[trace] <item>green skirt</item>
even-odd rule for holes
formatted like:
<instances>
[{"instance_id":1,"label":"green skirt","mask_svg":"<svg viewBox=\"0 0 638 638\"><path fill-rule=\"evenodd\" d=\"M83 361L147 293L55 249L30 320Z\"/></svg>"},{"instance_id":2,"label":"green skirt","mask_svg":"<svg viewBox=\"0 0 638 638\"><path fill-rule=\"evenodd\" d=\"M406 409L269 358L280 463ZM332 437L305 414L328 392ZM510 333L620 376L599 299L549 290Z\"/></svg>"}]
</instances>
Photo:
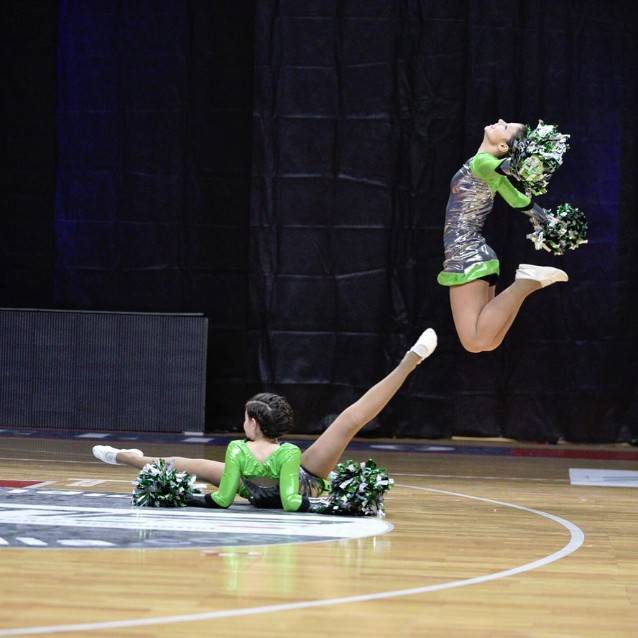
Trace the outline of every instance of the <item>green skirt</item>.
<instances>
[{"instance_id":1,"label":"green skirt","mask_svg":"<svg viewBox=\"0 0 638 638\"><path fill-rule=\"evenodd\" d=\"M455 272L441 271L438 275L437 280L440 285L447 286L453 286L462 285L474 280L482 278L491 275L499 275L500 271L500 264L498 259L492 259L484 262L476 262L467 267L463 272Z\"/></svg>"}]
</instances>

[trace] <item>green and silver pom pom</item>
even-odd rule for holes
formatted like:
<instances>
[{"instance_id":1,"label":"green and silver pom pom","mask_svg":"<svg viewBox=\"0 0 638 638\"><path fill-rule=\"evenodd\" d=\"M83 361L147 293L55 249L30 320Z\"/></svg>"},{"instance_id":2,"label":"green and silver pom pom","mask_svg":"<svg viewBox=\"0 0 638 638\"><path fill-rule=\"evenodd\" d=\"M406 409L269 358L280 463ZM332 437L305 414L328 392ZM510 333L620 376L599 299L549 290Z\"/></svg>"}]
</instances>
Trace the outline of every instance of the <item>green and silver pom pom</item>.
<instances>
[{"instance_id":1,"label":"green and silver pom pom","mask_svg":"<svg viewBox=\"0 0 638 638\"><path fill-rule=\"evenodd\" d=\"M153 463L145 465L133 483L135 487L132 499L133 505L144 507L186 507L188 498L192 495L203 493L195 486L196 476L183 472L177 472L173 463L167 463L165 459L159 459Z\"/></svg>"},{"instance_id":2,"label":"green and silver pom pom","mask_svg":"<svg viewBox=\"0 0 638 638\"><path fill-rule=\"evenodd\" d=\"M540 119L538 125L534 130L527 124L525 137L514 141L510 165L513 174L522 184L526 192L531 195L540 195L546 193L551 176L562 163L564 154L569 148L568 140L570 135L560 133L554 125L545 123Z\"/></svg>"},{"instance_id":3,"label":"green and silver pom pom","mask_svg":"<svg viewBox=\"0 0 638 638\"><path fill-rule=\"evenodd\" d=\"M351 460L338 464L335 471L330 474L331 490L323 513L335 515L366 516L385 516L383 500L385 494L395 482L389 477L385 468L378 467L372 459L365 462L356 462Z\"/></svg>"},{"instance_id":4,"label":"green and silver pom pom","mask_svg":"<svg viewBox=\"0 0 638 638\"><path fill-rule=\"evenodd\" d=\"M544 249L555 255L563 255L566 250L573 250L582 244L587 243L588 224L584 212L566 203L558 206L555 211L547 211L546 218L541 221L533 220L534 232L526 236L531 240L537 250Z\"/></svg>"}]
</instances>

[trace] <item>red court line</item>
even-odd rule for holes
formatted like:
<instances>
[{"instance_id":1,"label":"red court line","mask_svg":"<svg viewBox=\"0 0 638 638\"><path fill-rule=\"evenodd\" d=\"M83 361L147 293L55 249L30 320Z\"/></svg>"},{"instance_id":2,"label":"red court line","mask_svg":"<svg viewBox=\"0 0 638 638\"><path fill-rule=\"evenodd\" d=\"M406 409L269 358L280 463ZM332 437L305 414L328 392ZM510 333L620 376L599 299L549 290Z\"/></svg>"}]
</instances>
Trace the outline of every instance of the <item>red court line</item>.
<instances>
[{"instance_id":1,"label":"red court line","mask_svg":"<svg viewBox=\"0 0 638 638\"><path fill-rule=\"evenodd\" d=\"M557 449L549 448L545 449L531 448L512 448L512 456L551 457L586 459L613 460L625 460L638 461L638 452L602 450Z\"/></svg>"},{"instance_id":2,"label":"red court line","mask_svg":"<svg viewBox=\"0 0 638 638\"><path fill-rule=\"evenodd\" d=\"M19 488L28 487L32 486L37 485L43 481L36 481L14 480L6 480L0 479L0 487L8 487Z\"/></svg>"}]
</instances>

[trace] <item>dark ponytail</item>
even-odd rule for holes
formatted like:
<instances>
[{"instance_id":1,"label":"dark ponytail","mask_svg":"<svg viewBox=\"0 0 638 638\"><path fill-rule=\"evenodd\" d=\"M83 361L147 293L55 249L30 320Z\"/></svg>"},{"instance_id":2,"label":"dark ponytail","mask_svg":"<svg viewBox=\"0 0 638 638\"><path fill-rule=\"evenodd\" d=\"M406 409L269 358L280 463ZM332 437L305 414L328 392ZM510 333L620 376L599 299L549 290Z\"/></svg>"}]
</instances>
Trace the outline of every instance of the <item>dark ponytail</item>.
<instances>
[{"instance_id":1,"label":"dark ponytail","mask_svg":"<svg viewBox=\"0 0 638 638\"><path fill-rule=\"evenodd\" d=\"M509 151L504 156L511 156L516 148L516 145L524 140L527 134L527 125L524 124L516 133L512 135L512 136L508 142Z\"/></svg>"}]
</instances>

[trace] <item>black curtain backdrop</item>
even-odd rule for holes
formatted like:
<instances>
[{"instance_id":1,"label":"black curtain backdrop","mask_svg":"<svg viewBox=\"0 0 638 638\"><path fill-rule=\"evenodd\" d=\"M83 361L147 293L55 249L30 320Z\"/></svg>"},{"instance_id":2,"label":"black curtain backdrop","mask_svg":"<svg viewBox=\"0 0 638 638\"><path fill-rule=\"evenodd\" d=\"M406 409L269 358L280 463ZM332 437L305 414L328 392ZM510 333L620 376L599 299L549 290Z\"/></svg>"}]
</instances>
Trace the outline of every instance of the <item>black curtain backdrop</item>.
<instances>
[{"instance_id":1,"label":"black curtain backdrop","mask_svg":"<svg viewBox=\"0 0 638 638\"><path fill-rule=\"evenodd\" d=\"M379 419L365 429L370 435L441 437L456 435L505 436L526 440L616 441L638 438L638 327L635 299L638 227L636 212L636 33L630 1L441 2L409 0L235 1L178 0L23 2L11 0L3 5L6 165L3 189L10 213L0 223L3 305L113 310L204 312L210 317L207 424L210 431L240 428L243 402L254 390L269 389L285 393L297 409L297 432L315 432L391 368L424 328L432 324L441 336L439 350L416 373ZM570 272L571 281L531 296L502 348L479 356L463 352L453 329L447 291L435 282L442 260L442 228L450 178L480 144L483 126L499 117L535 123L539 117L572 134L572 147L542 204L550 207L567 200L585 209L590 221L591 244L559 259L532 250L527 219L498 202L485 230L501 259L503 284L510 282L518 262L556 264Z\"/></svg>"},{"instance_id":2,"label":"black curtain backdrop","mask_svg":"<svg viewBox=\"0 0 638 638\"><path fill-rule=\"evenodd\" d=\"M251 212L251 268L254 316L259 318L259 379L289 395L295 404L310 405L303 423L322 425L319 416L332 414L390 369L424 326L433 325L440 334L440 348L368 432L406 436L500 435L529 440L605 441L630 438L629 427L636 421L635 400L623 411L636 358L628 354L636 339L631 268L635 268L635 197L629 185L636 158L622 155L635 141L633 85L636 75L633 28L628 3L568 2L359 1L257 3L253 188ZM566 200L581 206L589 214L592 240L587 247L562 258L536 253L525 235L529 230L527 219L498 202L485 233L501 257L504 282L510 283L517 263L556 264L570 272L573 281L530 297L502 349L475 356L462 351L452 327L447 290L434 283L442 261L441 234L450 178L480 144L483 126L499 118L535 123L540 117L573 134L572 148L544 203L548 208Z\"/></svg>"},{"instance_id":3,"label":"black curtain backdrop","mask_svg":"<svg viewBox=\"0 0 638 638\"><path fill-rule=\"evenodd\" d=\"M63 0L60 4L58 63L58 166L56 221L56 302L63 307L150 311L206 312L210 323L207 410L209 427L239 425L245 396L247 312L248 226L254 38L254 6L250 1L222 2L172 0L112 1Z\"/></svg>"},{"instance_id":4,"label":"black curtain backdrop","mask_svg":"<svg viewBox=\"0 0 638 638\"><path fill-rule=\"evenodd\" d=\"M49 307L53 304L55 175L56 141L55 110L56 106L56 72L57 8L54 2L6 0L0 7L0 30L3 54L2 93L2 120L4 161L1 173L2 209L0 217L0 306Z\"/></svg>"}]
</instances>

